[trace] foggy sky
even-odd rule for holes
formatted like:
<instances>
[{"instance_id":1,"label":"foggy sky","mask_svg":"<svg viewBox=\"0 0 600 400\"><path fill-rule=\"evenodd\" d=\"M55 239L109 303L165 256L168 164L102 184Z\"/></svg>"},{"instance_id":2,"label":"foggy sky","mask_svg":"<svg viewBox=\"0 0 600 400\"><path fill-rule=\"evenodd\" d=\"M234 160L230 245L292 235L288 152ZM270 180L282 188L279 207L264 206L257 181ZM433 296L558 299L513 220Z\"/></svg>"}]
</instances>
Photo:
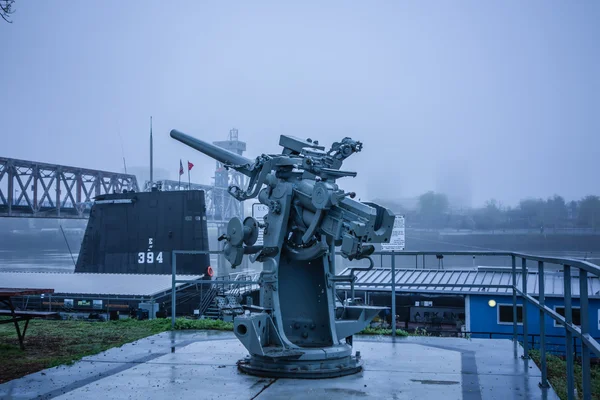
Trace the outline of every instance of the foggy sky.
<instances>
[{"instance_id":1,"label":"foggy sky","mask_svg":"<svg viewBox=\"0 0 600 400\"><path fill-rule=\"evenodd\" d=\"M571 199L599 193L600 127L600 2L472 1L448 2L323 2L79 1L16 1L12 25L0 21L2 84L0 88L0 156L110 170L121 171L123 154L129 167L148 165L149 116L154 116L155 166L172 171L170 178L177 179L180 158L195 163L191 180L209 184L215 162L168 137L173 127L207 141L225 140L231 127L239 128L240 138L248 143L247 157L252 158L263 152L279 152L279 134L314 138L327 145L348 135L364 143L364 151L348 159L343 168L360 172L358 177L339 180L344 189L357 191L362 199L407 197L454 186L468 192L473 206L493 197L508 205L526 197L547 197L557 193Z\"/></svg>"}]
</instances>

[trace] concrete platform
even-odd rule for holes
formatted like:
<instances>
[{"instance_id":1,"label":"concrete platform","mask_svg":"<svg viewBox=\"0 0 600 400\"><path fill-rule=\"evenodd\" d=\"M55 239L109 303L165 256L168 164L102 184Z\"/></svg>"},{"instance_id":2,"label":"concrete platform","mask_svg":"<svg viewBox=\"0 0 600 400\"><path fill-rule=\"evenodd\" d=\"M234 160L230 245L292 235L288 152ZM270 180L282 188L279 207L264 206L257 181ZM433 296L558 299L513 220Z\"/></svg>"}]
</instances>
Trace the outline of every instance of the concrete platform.
<instances>
[{"instance_id":1,"label":"concrete platform","mask_svg":"<svg viewBox=\"0 0 600 400\"><path fill-rule=\"evenodd\" d=\"M230 332L189 331L163 333L86 358L72 365L52 368L0 385L0 399L170 399L362 399L366 398L389 399L503 399L559 399L552 390L539 388L540 371L532 361L523 361L518 353L516 359L512 342L505 340L412 337L393 340L388 337L355 337L354 348L361 352L365 365L364 371L358 374L340 378L319 380L265 379L242 374L237 370L236 361L246 355L245 349Z\"/></svg>"}]
</instances>

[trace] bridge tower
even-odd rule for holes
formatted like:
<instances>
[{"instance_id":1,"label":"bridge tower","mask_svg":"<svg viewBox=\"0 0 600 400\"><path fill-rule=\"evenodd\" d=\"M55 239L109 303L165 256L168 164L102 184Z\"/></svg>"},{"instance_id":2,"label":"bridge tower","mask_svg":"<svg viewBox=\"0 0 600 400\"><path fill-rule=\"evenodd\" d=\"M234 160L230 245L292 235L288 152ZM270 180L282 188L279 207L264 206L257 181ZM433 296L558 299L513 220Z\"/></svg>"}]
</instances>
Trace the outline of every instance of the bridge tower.
<instances>
[{"instance_id":1,"label":"bridge tower","mask_svg":"<svg viewBox=\"0 0 600 400\"><path fill-rule=\"evenodd\" d=\"M218 227L218 236L226 232L226 226L230 219L237 216L243 220L244 216L244 204L233 198L228 192L228 187L232 185L245 189L247 182L247 178L242 174L234 170L227 170L222 163L217 161L214 179L215 190L213 196L215 215L214 219ZM232 128L229 132L228 140L222 141L216 141L212 144L242 156L246 148L246 143L239 140L239 134L238 129ZM224 257L219 257L219 272L222 274L229 270L229 264L225 262ZM246 268L247 264L245 261L241 268Z\"/></svg>"},{"instance_id":2,"label":"bridge tower","mask_svg":"<svg viewBox=\"0 0 600 400\"><path fill-rule=\"evenodd\" d=\"M217 161L214 182L215 187L224 190L218 190L219 195L214 199L215 203L215 220L220 221L225 224L233 217L237 216L243 219L243 205L227 193L228 186L234 185L244 189L246 180L244 175L233 170L227 170L222 163ZM239 140L238 130L234 128L229 131L229 140L212 142L213 144L222 148L240 155L246 150L246 143Z\"/></svg>"}]
</instances>

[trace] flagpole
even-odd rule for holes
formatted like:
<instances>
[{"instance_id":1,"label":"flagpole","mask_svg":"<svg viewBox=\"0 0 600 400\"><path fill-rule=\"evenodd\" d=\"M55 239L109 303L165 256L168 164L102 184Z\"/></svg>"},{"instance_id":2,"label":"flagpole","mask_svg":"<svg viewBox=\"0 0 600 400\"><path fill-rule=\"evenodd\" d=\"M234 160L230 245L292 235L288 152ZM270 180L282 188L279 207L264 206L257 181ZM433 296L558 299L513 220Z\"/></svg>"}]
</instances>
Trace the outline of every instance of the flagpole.
<instances>
[{"instance_id":1,"label":"flagpole","mask_svg":"<svg viewBox=\"0 0 600 400\"><path fill-rule=\"evenodd\" d=\"M191 186L190 175L191 168L189 166L189 160L188 162L188 190L191 190Z\"/></svg>"},{"instance_id":2,"label":"flagpole","mask_svg":"<svg viewBox=\"0 0 600 400\"><path fill-rule=\"evenodd\" d=\"M150 190L152 190L153 184L153 145L152 126L152 115L150 118Z\"/></svg>"}]
</instances>

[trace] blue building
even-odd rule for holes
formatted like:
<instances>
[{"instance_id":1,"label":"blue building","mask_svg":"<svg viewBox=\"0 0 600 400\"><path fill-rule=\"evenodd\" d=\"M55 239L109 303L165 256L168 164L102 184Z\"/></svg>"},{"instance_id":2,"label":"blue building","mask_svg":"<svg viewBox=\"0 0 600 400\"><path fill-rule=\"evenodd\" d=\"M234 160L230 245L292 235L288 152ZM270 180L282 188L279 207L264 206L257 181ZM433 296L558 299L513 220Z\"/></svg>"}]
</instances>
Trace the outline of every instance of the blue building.
<instances>
[{"instance_id":1,"label":"blue building","mask_svg":"<svg viewBox=\"0 0 600 400\"><path fill-rule=\"evenodd\" d=\"M513 330L513 319L512 288L499 286L512 286L512 276L511 269L502 267L492 268L480 267L479 269L463 270L434 270L396 269L397 315L398 327L403 329L403 325L412 327L422 325L426 328L432 326L434 318L440 326L446 326L440 332L448 334L453 330L474 338L512 338ZM355 287L356 294L370 304L383 305L391 305L391 268L380 268L367 271L357 271ZM564 316L564 279L562 271L549 271L544 273L545 300L547 306ZM600 278L593 276L588 278L589 318L590 334L595 338L600 338ZM565 329L548 316L544 316L546 340L549 350L559 353L565 353ZM539 344L540 324L540 310L528 302L526 306L527 319L528 341L537 348ZM571 287L573 314L573 322L579 326L580 320L579 295L579 276L572 276ZM539 278L537 271L527 274L527 293L537 299L539 293L538 286ZM517 296L517 316L519 340L522 340L523 299ZM517 287L522 289L522 273L517 273ZM344 285L342 297L347 294L349 287ZM575 344L579 349L580 343L576 340Z\"/></svg>"},{"instance_id":2,"label":"blue building","mask_svg":"<svg viewBox=\"0 0 600 400\"><path fill-rule=\"evenodd\" d=\"M494 332L493 337L512 337L513 329L513 314L512 291L508 290L492 294L470 294L465 296L465 314L467 315L466 330L472 332ZM548 316L540 316L540 309L526 301L528 342L537 348L539 344L540 322L543 317L547 344L549 350L559 353L563 353L565 349L565 328ZM545 305L564 317L564 279L562 273L551 273L545 272ZM600 283L598 277L589 277L588 282L589 304L589 323L591 337L600 338ZM579 280L577 276L572 278L572 310L573 322L580 326ZM528 273L528 293L534 297L538 297L537 283L539 278L537 273ZM523 300L517 296L517 312L518 332L522 336L523 328ZM473 333L471 337L491 337L485 333ZM519 288L521 284L521 273L517 278ZM580 346L579 340L573 340L576 347Z\"/></svg>"}]
</instances>

